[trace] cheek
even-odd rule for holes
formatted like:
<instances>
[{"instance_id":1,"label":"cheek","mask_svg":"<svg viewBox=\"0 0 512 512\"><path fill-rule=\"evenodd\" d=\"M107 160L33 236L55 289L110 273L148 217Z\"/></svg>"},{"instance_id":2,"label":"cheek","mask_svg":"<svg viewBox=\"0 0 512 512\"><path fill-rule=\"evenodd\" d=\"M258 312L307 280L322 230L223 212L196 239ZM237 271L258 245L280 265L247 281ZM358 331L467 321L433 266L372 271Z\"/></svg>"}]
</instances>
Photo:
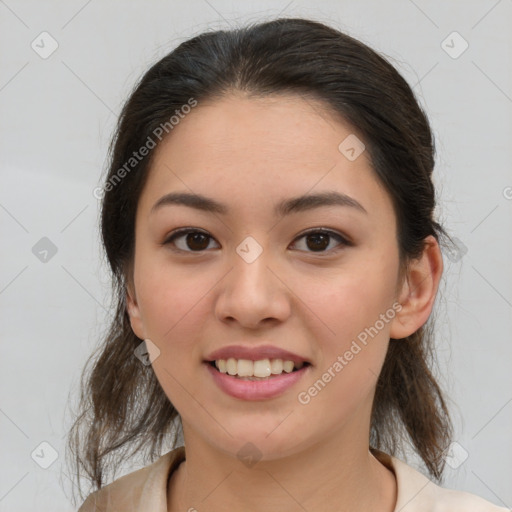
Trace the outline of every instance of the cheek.
<instances>
[{"instance_id":1,"label":"cheek","mask_svg":"<svg viewBox=\"0 0 512 512\"><path fill-rule=\"evenodd\" d=\"M214 284L208 284L208 278L202 281L198 276L187 278L174 268L167 264L167 266L154 262L140 267L141 271L138 276L137 293L141 315L148 337L155 340L164 349L171 344L190 344L194 339L193 332L198 326L198 322L201 317L206 299L205 292L211 288Z\"/></svg>"},{"instance_id":2,"label":"cheek","mask_svg":"<svg viewBox=\"0 0 512 512\"><path fill-rule=\"evenodd\" d=\"M303 394L300 398L305 401L310 401L308 412L317 411L320 415L330 410L328 423L332 424L333 428L345 419L352 416L361 403L368 407L387 352L389 341L390 318L385 317L386 312L392 311L387 316L391 317L393 312L389 292L385 286L369 288L369 282L353 278L340 282L340 286L331 288L311 298L310 308L321 312L322 321L330 328L322 330L328 334L315 333L317 337L315 343L318 349L318 366L314 376L302 390ZM385 320L380 320L383 313Z\"/></svg>"},{"instance_id":3,"label":"cheek","mask_svg":"<svg viewBox=\"0 0 512 512\"><path fill-rule=\"evenodd\" d=\"M379 265L362 264L352 266L329 276L321 281L313 280L304 281L294 289L315 316L324 329L326 340L332 339L335 344L356 336L366 328L371 326L393 305L395 281L396 277L394 269ZM297 284L302 281L296 279Z\"/></svg>"},{"instance_id":4,"label":"cheek","mask_svg":"<svg viewBox=\"0 0 512 512\"><path fill-rule=\"evenodd\" d=\"M321 401L338 400L342 399L347 407L361 399L371 391L381 370L388 347L391 321L395 314L392 306L394 299L394 288L397 276L394 261L375 258L369 258L363 261L356 262L319 283L308 282L309 286L301 287L300 293L304 294L308 308L315 313L315 325L323 326L319 329L311 329L315 334L319 366L318 371L325 376L330 391L324 394Z\"/></svg>"},{"instance_id":5,"label":"cheek","mask_svg":"<svg viewBox=\"0 0 512 512\"><path fill-rule=\"evenodd\" d=\"M203 320L211 308L205 293L213 287L214 283L208 284L209 280L201 281L203 285L199 286L198 276L188 279L168 267L159 267L150 265L151 271L140 275L138 294L142 318L147 336L159 349L159 355L152 363L153 371L170 401L180 412L190 410L190 396L201 396L201 381L191 377L190 369L198 364L202 356L200 352L201 347L198 341L204 333ZM200 414L200 410L196 410L194 414Z\"/></svg>"}]
</instances>

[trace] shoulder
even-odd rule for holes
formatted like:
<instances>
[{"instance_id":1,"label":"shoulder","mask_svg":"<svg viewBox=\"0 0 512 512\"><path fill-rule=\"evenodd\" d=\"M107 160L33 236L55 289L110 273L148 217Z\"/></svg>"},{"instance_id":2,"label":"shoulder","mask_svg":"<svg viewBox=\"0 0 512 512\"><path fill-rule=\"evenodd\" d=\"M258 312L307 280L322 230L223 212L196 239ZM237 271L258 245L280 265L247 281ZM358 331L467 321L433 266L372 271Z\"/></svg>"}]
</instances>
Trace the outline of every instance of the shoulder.
<instances>
[{"instance_id":1,"label":"shoulder","mask_svg":"<svg viewBox=\"0 0 512 512\"><path fill-rule=\"evenodd\" d=\"M155 512L167 512L167 482L170 474L184 458L184 448L180 447L163 455L152 464L123 476L89 495L77 512L140 512L148 510Z\"/></svg>"},{"instance_id":2,"label":"shoulder","mask_svg":"<svg viewBox=\"0 0 512 512\"><path fill-rule=\"evenodd\" d=\"M407 512L509 512L508 508L500 507L472 493L442 488L433 482L424 475L411 467L401 460L388 456L396 476L398 489L396 511Z\"/></svg>"}]
</instances>

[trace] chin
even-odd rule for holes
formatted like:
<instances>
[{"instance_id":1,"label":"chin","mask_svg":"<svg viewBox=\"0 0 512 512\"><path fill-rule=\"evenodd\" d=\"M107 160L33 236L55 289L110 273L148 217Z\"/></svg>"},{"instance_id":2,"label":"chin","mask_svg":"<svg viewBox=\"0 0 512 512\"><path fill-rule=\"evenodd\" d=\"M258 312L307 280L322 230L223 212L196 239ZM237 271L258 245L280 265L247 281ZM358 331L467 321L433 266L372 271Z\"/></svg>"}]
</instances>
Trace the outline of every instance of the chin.
<instances>
[{"instance_id":1,"label":"chin","mask_svg":"<svg viewBox=\"0 0 512 512\"><path fill-rule=\"evenodd\" d=\"M268 461L281 459L295 454L306 448L307 443L306 439L297 437L297 430L292 428L285 429L282 425L276 428L279 422L274 422L270 429L260 423L257 427L254 425L250 428L246 428L242 426L236 426L232 424L225 427L232 436L226 435L219 439L218 437L210 438L210 442L216 447L227 454L242 461L246 459L257 461Z\"/></svg>"}]
</instances>

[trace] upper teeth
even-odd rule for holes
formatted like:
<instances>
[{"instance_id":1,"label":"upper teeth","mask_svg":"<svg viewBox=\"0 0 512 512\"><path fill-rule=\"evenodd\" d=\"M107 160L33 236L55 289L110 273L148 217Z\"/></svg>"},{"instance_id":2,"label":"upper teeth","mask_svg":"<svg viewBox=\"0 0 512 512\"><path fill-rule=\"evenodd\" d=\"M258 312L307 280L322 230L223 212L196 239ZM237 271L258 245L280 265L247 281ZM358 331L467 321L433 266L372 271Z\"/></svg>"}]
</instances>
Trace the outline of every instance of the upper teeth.
<instances>
[{"instance_id":1,"label":"upper teeth","mask_svg":"<svg viewBox=\"0 0 512 512\"><path fill-rule=\"evenodd\" d=\"M216 360L215 365L221 373L227 373L232 376L237 375L240 377L267 377L272 374L277 375L283 372L291 373L294 368L301 369L304 363L295 363L291 360L273 359L264 359L255 361L243 359L230 358L226 360L224 359Z\"/></svg>"}]
</instances>

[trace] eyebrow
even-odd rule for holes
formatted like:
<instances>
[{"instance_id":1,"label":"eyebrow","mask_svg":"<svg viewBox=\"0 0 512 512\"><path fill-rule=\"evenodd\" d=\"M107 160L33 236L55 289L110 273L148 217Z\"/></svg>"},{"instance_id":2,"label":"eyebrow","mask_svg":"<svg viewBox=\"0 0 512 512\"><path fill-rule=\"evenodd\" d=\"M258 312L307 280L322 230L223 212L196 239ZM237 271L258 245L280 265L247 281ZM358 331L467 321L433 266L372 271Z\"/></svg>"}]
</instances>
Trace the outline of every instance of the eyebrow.
<instances>
[{"instance_id":1,"label":"eyebrow","mask_svg":"<svg viewBox=\"0 0 512 512\"><path fill-rule=\"evenodd\" d=\"M345 194L332 191L310 194L287 199L281 201L274 207L274 214L277 216L285 216L291 214L310 210L321 207L330 206L343 206L353 208L363 213L367 214L366 209L355 199ZM165 206L174 205L181 205L207 212L225 215L230 211L228 206L213 199L202 195L185 192L172 192L161 197L152 207L150 214Z\"/></svg>"}]
</instances>

